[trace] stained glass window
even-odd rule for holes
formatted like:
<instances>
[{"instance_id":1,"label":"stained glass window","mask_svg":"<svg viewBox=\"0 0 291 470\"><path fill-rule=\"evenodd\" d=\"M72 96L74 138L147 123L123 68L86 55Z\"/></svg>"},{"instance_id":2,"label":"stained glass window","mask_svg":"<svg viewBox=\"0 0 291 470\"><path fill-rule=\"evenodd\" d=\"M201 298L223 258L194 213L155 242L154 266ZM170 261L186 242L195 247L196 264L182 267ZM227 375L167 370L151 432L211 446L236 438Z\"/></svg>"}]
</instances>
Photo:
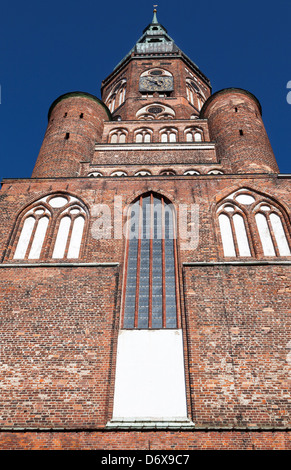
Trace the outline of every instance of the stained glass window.
<instances>
[{"instance_id":1,"label":"stained glass window","mask_svg":"<svg viewBox=\"0 0 291 470\"><path fill-rule=\"evenodd\" d=\"M161 197L150 194L142 197L131 206L129 216L127 250L125 268L125 293L123 323L123 328L136 328L140 329L149 328L177 328L177 278L175 232L174 212L171 206Z\"/></svg>"}]
</instances>

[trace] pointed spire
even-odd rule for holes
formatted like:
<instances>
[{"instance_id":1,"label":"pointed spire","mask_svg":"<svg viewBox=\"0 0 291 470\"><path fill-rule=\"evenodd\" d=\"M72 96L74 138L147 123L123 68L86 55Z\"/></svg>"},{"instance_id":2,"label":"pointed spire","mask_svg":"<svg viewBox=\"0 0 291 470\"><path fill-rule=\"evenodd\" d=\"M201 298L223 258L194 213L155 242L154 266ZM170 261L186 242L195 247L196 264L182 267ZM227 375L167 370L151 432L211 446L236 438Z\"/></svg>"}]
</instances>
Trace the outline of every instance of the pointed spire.
<instances>
[{"instance_id":1,"label":"pointed spire","mask_svg":"<svg viewBox=\"0 0 291 470\"><path fill-rule=\"evenodd\" d=\"M157 11L156 7L158 7L158 5L153 5L154 7L153 13L153 17L152 24L158 24L157 15Z\"/></svg>"}]
</instances>

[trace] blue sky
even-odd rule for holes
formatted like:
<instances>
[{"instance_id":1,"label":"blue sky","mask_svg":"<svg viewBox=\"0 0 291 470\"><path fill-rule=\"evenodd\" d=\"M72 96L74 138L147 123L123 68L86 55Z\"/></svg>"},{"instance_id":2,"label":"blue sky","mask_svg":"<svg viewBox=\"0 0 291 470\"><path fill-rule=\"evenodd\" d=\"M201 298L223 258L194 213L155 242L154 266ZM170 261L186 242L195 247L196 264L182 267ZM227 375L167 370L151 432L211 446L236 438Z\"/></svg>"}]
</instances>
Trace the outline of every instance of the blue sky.
<instances>
[{"instance_id":1,"label":"blue sky","mask_svg":"<svg viewBox=\"0 0 291 470\"><path fill-rule=\"evenodd\" d=\"M121 2L114 0L110 2L63 0L46 2L34 1L22 2L17 0L9 4L5 2L1 9L0 46L0 77L1 93L0 116L0 152L1 158L0 177L30 177L47 126L47 112L52 102L61 94L72 91L85 91L100 97L101 82L132 47L152 18L153 3L147 0ZM229 0L200 2L189 0L160 0L158 8L158 19L178 45L199 67L210 78L214 92L226 87L237 87L247 89L258 98L262 105L264 122L282 174L291 172L291 143L290 139L291 105L287 103L287 82L291 80L291 42L290 38L291 0L234 2Z\"/></svg>"}]
</instances>

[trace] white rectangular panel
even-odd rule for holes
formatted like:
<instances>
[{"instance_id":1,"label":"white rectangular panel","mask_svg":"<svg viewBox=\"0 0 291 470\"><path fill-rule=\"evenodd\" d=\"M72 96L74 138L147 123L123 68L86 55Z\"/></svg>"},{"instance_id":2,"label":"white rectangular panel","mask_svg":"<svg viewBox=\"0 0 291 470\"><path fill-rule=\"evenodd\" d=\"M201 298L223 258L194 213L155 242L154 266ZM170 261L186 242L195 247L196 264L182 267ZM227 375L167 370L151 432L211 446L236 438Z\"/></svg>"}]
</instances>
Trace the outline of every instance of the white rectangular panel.
<instances>
[{"instance_id":1,"label":"white rectangular panel","mask_svg":"<svg viewBox=\"0 0 291 470\"><path fill-rule=\"evenodd\" d=\"M117 357L113 419L168 419L187 418L185 379L182 330L172 329L163 329L161 330L123 330L119 331Z\"/></svg>"}]
</instances>

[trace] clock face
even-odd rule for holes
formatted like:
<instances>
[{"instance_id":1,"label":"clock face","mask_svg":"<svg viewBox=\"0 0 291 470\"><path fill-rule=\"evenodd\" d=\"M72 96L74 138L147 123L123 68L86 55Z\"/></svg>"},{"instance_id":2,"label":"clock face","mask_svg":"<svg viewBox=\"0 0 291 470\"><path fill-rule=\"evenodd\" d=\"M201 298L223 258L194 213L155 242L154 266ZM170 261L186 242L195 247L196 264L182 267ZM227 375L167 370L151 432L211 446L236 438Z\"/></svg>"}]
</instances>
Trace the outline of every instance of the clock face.
<instances>
[{"instance_id":1,"label":"clock face","mask_svg":"<svg viewBox=\"0 0 291 470\"><path fill-rule=\"evenodd\" d=\"M146 76L140 78L139 87L139 91L172 91L173 89L173 77L165 76Z\"/></svg>"}]
</instances>

